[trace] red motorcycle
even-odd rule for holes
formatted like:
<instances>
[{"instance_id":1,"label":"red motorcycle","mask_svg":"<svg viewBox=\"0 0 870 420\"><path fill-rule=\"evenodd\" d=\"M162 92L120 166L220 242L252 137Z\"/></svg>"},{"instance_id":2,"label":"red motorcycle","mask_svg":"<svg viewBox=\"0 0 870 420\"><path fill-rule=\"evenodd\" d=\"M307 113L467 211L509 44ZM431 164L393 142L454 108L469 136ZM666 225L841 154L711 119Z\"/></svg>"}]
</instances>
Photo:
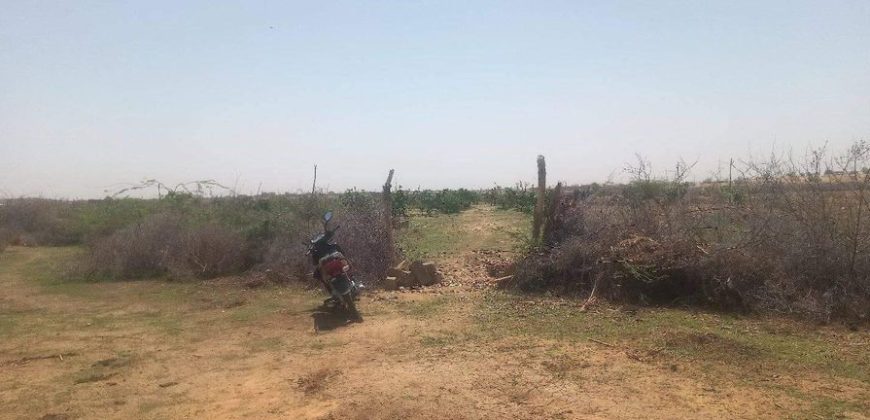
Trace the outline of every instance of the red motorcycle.
<instances>
[{"instance_id":1,"label":"red motorcycle","mask_svg":"<svg viewBox=\"0 0 870 420\"><path fill-rule=\"evenodd\" d=\"M306 254L312 256L312 261L316 268L313 276L318 279L331 296L324 303L332 307L344 310L353 321L362 322L362 317L355 306L359 296L361 285L353 279L350 262L343 253L339 245L331 242L340 225L330 230L329 223L333 215L329 210L323 217L323 226L324 232L316 235L310 240Z\"/></svg>"}]
</instances>

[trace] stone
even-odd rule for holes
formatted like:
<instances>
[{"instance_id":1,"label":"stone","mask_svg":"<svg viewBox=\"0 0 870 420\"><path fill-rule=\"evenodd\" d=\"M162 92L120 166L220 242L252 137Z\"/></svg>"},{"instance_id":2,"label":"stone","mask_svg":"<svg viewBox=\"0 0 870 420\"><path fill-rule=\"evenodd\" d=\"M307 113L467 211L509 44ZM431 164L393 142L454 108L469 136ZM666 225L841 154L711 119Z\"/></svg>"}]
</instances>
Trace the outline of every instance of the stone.
<instances>
[{"instance_id":1,"label":"stone","mask_svg":"<svg viewBox=\"0 0 870 420\"><path fill-rule=\"evenodd\" d=\"M383 283L383 286L385 290L397 290L399 287L398 281L396 277L393 277L389 276L391 277L386 277Z\"/></svg>"},{"instance_id":2,"label":"stone","mask_svg":"<svg viewBox=\"0 0 870 420\"><path fill-rule=\"evenodd\" d=\"M396 268L392 268L388 270L387 276L391 277L395 277L399 286L413 286L415 283L414 279L410 271L407 271Z\"/></svg>"},{"instance_id":3,"label":"stone","mask_svg":"<svg viewBox=\"0 0 870 420\"><path fill-rule=\"evenodd\" d=\"M401 286L410 287L418 285L418 283L410 271L399 271L400 275L398 278L399 283Z\"/></svg>"},{"instance_id":4,"label":"stone","mask_svg":"<svg viewBox=\"0 0 870 420\"><path fill-rule=\"evenodd\" d=\"M429 262L413 261L410 266L410 271L417 283L426 286L432 285L441 281L441 276L433 262Z\"/></svg>"}]
</instances>

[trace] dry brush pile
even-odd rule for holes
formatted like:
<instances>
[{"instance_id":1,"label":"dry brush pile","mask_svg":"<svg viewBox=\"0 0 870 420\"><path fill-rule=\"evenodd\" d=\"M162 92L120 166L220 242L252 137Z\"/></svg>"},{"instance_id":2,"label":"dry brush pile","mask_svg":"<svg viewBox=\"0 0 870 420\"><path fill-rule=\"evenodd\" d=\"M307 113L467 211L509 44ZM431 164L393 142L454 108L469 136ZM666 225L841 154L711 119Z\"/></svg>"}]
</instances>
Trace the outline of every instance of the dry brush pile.
<instances>
[{"instance_id":1,"label":"dry brush pile","mask_svg":"<svg viewBox=\"0 0 870 420\"><path fill-rule=\"evenodd\" d=\"M589 294L620 301L661 304L703 304L731 310L753 310L794 314L825 320L836 318L861 321L870 321L870 171L870 146L862 142L835 158L823 150L811 152L805 159L777 158L744 165L743 176L735 182L712 182L695 185L683 182L689 167L681 164L670 179L653 178L645 162L631 168L635 180L628 184L600 187L592 194L565 194L560 198L542 245L520 262L510 286L529 291Z\"/></svg>"}]
</instances>

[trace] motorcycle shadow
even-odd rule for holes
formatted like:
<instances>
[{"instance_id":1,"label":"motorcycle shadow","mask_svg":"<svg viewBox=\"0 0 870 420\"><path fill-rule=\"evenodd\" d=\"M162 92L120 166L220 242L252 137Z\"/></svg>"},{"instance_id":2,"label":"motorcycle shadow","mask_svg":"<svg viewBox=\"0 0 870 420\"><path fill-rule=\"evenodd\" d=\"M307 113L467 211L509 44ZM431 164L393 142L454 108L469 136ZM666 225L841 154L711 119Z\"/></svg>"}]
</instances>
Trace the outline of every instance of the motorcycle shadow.
<instances>
[{"instance_id":1,"label":"motorcycle shadow","mask_svg":"<svg viewBox=\"0 0 870 420\"><path fill-rule=\"evenodd\" d=\"M315 331L327 331L346 326L353 323L353 321L349 315L340 309L335 309L326 305L322 305L314 310L311 315L314 323L314 327Z\"/></svg>"}]
</instances>

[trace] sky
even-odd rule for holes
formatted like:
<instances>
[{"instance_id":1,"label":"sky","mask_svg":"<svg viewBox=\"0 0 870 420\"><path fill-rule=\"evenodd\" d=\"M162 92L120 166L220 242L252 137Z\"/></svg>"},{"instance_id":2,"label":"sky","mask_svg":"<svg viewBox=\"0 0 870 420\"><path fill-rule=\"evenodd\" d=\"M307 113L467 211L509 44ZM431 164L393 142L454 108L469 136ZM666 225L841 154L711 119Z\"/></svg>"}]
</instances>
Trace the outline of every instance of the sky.
<instances>
[{"instance_id":1,"label":"sky","mask_svg":"<svg viewBox=\"0 0 870 420\"><path fill-rule=\"evenodd\" d=\"M731 156L740 159L786 150L801 151L827 143L835 151L861 139L870 140L870 1L367 1L110 1L0 1L0 197L28 195L58 198L98 198L129 184L153 177L167 184L211 178L245 193L310 189L313 165L318 164L318 185L332 190L380 188L390 167L396 170L396 182L408 188L487 187L534 180L536 155L546 156L550 180L580 183L620 179L624 166L640 153L662 172L680 159L696 163L692 176L698 180L712 176Z\"/></svg>"}]
</instances>

